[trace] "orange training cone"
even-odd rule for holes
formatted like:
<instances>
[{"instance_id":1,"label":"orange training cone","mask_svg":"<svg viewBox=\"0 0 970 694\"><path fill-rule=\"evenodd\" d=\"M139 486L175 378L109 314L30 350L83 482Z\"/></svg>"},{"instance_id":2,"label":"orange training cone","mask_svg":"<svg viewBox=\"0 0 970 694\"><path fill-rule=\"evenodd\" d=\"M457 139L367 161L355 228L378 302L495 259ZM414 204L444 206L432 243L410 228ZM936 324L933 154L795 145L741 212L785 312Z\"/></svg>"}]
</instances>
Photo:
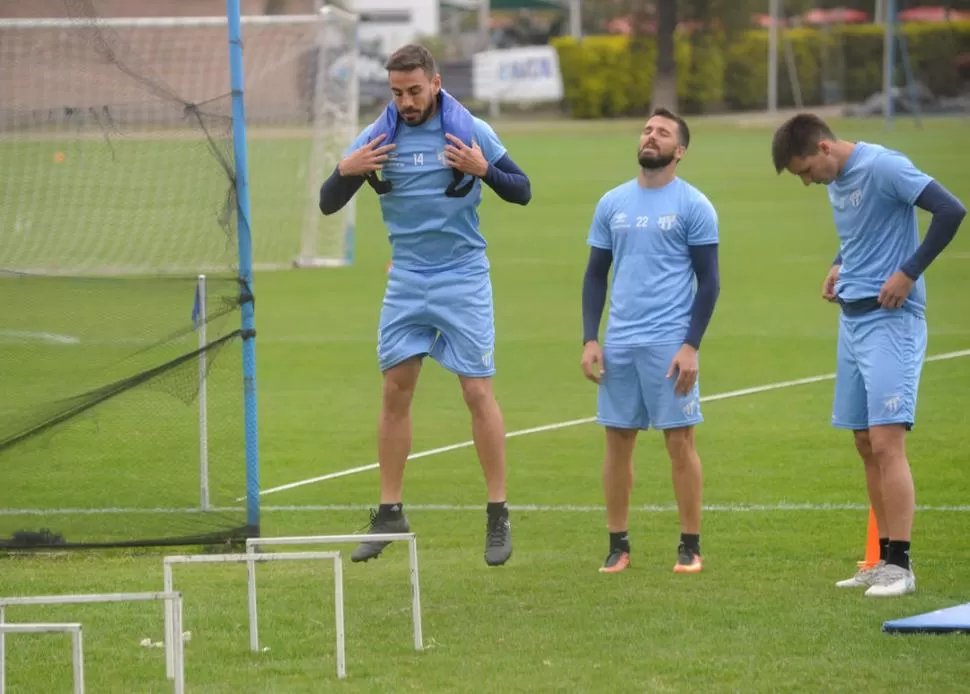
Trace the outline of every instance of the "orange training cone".
<instances>
[{"instance_id":1,"label":"orange training cone","mask_svg":"<svg viewBox=\"0 0 970 694\"><path fill-rule=\"evenodd\" d=\"M880 556L879 531L873 508L870 505L868 523L865 560L858 562L859 568L870 568L879 563Z\"/></svg>"}]
</instances>

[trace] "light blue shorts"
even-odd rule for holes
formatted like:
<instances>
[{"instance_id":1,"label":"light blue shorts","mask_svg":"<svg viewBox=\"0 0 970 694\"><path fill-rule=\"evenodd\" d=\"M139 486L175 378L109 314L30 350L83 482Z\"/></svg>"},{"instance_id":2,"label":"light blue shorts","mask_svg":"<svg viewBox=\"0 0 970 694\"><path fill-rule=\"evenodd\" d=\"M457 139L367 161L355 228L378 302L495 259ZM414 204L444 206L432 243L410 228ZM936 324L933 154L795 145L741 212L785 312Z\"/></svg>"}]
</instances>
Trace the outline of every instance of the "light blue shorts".
<instances>
[{"instance_id":1,"label":"light blue shorts","mask_svg":"<svg viewBox=\"0 0 970 694\"><path fill-rule=\"evenodd\" d=\"M494 353L495 332L492 290L488 268L457 269L436 273L420 273L391 267L380 316L377 349L381 372L415 356L430 356L451 372L462 376L487 377L495 374Z\"/></svg>"},{"instance_id":2,"label":"light blue shorts","mask_svg":"<svg viewBox=\"0 0 970 694\"><path fill-rule=\"evenodd\" d=\"M650 427L660 430L693 426L703 421L699 398L699 386L696 382L691 392L682 396L674 392L676 375L668 380L666 376L670 363L682 344L669 344L631 347L605 346L604 351L604 374L598 389L598 407L597 422L604 426L628 429L646 429Z\"/></svg>"},{"instance_id":3,"label":"light blue shorts","mask_svg":"<svg viewBox=\"0 0 970 694\"><path fill-rule=\"evenodd\" d=\"M927 345L927 327L924 319L908 311L880 309L854 318L841 315L837 353L837 366L832 421L834 427L853 430L864 430L876 425L903 424L910 428L914 424L919 381Z\"/></svg>"}]
</instances>

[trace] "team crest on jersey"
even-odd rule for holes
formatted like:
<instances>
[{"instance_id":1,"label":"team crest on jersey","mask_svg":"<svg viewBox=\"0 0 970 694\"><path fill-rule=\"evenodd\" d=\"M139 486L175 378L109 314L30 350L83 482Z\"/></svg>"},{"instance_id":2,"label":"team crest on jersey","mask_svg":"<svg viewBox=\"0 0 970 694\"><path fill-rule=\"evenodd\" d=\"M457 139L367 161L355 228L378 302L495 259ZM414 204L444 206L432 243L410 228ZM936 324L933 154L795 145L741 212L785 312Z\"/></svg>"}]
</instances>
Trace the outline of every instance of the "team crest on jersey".
<instances>
[{"instance_id":1,"label":"team crest on jersey","mask_svg":"<svg viewBox=\"0 0 970 694\"><path fill-rule=\"evenodd\" d=\"M863 198L863 190L860 188L852 190L848 195L839 196L830 191L829 194L831 204L838 210L844 210L849 206L857 208L862 204Z\"/></svg>"},{"instance_id":2,"label":"team crest on jersey","mask_svg":"<svg viewBox=\"0 0 970 694\"><path fill-rule=\"evenodd\" d=\"M677 219L677 214L670 214L668 215L664 215L659 217L657 221L658 226L664 231L668 231L672 229L676 223Z\"/></svg>"}]
</instances>

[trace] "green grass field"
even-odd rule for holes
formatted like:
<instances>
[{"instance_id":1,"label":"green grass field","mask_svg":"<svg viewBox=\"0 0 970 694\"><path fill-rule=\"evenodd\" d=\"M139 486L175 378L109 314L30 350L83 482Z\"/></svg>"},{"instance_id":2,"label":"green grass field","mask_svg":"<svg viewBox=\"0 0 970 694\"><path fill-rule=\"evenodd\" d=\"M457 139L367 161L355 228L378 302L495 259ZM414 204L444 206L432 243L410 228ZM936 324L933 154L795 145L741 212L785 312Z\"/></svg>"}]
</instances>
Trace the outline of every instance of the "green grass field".
<instances>
[{"instance_id":1,"label":"green grass field","mask_svg":"<svg viewBox=\"0 0 970 694\"><path fill-rule=\"evenodd\" d=\"M665 451L655 431L640 438L631 528L633 567L617 577L597 573L608 546L600 483L603 431L588 423L509 438L509 485L515 552L508 566L488 569L482 560L485 489L472 447L414 459L409 468L404 499L420 552L425 652L412 650L406 544L391 546L379 562L345 566L348 679L336 681L331 574L327 566L291 563L259 567L260 625L265 654L249 654L244 567L180 567L175 586L184 591L188 690L197 693L570 691L717 692L959 691L970 679L966 636L890 636L880 632L882 621L970 601L970 563L965 547L970 521L970 357L927 362L922 377L917 427L908 442L918 501L913 552L919 592L901 599L879 601L833 588L863 556L867 516L863 474L849 435L830 428L831 380L707 402L697 440L705 472L704 573L684 577L671 572L679 532ZM634 175L638 123L628 122L497 125L512 156L532 177L534 197L527 209L503 204L488 191L481 212L492 264L497 326L496 387L510 432L593 416L596 390L580 375L581 293L589 219L601 193ZM721 216L722 293L702 351L701 388L705 396L833 372L838 311L818 296L837 243L825 191L775 174L770 162L770 128L697 120L681 175L705 191ZM261 472L263 489L373 463L380 385L375 352L376 325L389 251L374 195L365 188L359 204L356 264L345 269L267 273L255 277ZM7 621L84 621L88 688L94 692L166 692L163 651L139 648L142 638L162 639L160 606L9 608ZM0 596L162 589L162 551L12 556L0 561ZM377 472L369 471L264 496L263 535L349 533L365 526L368 506L377 502ZM968 121L929 121L922 131L903 121L887 132L880 123L838 123L839 135L897 146L966 201L970 201ZM928 272L930 356L970 350L970 233L965 229ZM433 362L426 365L414 404L414 452L468 441L471 429L456 381ZM10 694L69 691L70 669L67 636L9 636L7 677ZM92 506L112 496L139 498L144 492L98 478L77 488L76 506ZM136 429L105 451L79 451L80 455L140 459L146 446ZM230 504L243 492L242 445L239 440L238 486L220 487L217 503ZM288 172L261 170L253 177L285 176Z\"/></svg>"}]
</instances>

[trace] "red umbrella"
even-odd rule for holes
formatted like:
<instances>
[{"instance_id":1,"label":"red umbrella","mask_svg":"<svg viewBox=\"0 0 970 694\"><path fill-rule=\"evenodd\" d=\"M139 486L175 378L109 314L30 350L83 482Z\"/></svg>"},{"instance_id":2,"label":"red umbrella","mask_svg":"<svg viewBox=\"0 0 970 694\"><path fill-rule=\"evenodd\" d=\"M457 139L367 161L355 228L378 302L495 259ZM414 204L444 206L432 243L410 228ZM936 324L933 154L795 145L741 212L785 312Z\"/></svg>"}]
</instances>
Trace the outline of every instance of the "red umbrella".
<instances>
[{"instance_id":1,"label":"red umbrella","mask_svg":"<svg viewBox=\"0 0 970 694\"><path fill-rule=\"evenodd\" d=\"M916 7L901 11L896 15L899 22L914 22L937 23L948 21L953 21L966 20L970 19L970 13L951 10L947 14L947 8L940 6L932 7Z\"/></svg>"},{"instance_id":2,"label":"red umbrella","mask_svg":"<svg viewBox=\"0 0 970 694\"><path fill-rule=\"evenodd\" d=\"M606 27L607 32L613 34L624 34L628 35L632 33L632 22L630 18L624 17L615 17L609 21Z\"/></svg>"},{"instance_id":3,"label":"red umbrella","mask_svg":"<svg viewBox=\"0 0 970 694\"><path fill-rule=\"evenodd\" d=\"M752 15L753 23L762 28L769 28L771 25L771 16L767 14L756 13ZM778 17L778 26L785 26L786 22L783 17Z\"/></svg>"},{"instance_id":4,"label":"red umbrella","mask_svg":"<svg viewBox=\"0 0 970 694\"><path fill-rule=\"evenodd\" d=\"M835 8L830 10L814 9L809 11L801 15L802 21L807 24L832 24L865 23L869 21L869 16L865 12L848 8Z\"/></svg>"}]
</instances>

